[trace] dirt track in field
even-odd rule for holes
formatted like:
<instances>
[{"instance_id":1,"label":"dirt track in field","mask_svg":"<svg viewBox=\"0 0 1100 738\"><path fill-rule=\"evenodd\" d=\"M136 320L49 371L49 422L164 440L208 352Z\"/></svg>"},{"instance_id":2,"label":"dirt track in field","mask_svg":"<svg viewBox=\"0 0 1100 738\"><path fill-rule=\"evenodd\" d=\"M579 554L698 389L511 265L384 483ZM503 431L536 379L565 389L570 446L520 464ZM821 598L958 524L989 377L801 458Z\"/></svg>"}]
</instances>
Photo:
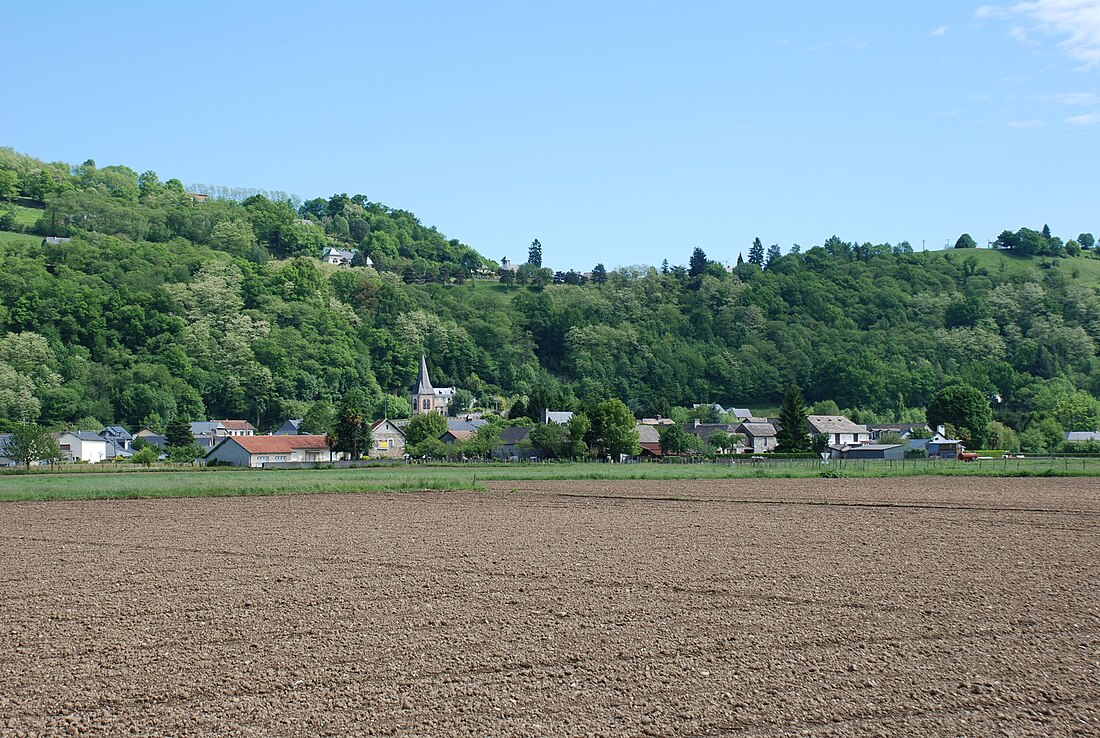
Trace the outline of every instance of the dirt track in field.
<instances>
[{"instance_id":1,"label":"dirt track in field","mask_svg":"<svg viewBox=\"0 0 1100 738\"><path fill-rule=\"evenodd\" d=\"M0 735L347 736L784 736L1100 736L1100 481L1093 479L916 479L895 480L743 480L712 482L493 482L489 493L432 493L0 504Z\"/></svg>"}]
</instances>

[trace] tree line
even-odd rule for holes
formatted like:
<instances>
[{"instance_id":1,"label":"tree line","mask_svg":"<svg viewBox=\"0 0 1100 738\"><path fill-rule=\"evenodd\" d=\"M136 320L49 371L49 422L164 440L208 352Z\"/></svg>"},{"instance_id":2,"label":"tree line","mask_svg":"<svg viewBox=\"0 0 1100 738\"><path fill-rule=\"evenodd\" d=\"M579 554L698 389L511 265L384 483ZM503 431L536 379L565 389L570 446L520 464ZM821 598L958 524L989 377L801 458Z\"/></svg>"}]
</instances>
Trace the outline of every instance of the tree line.
<instances>
[{"instance_id":1,"label":"tree line","mask_svg":"<svg viewBox=\"0 0 1100 738\"><path fill-rule=\"evenodd\" d=\"M967 248L915 254L909 245L847 242L833 236L806 250L749 243L749 259L730 267L686 247L687 264L593 269L590 278L553 278L539 243L523 284L460 280L453 275L498 267L471 248L419 224L414 215L344 194L304 201L298 210L255 193L238 200L195 201L179 182L123 168L47 164L0 148L0 200L40 205L36 231L72 237L62 244L3 240L0 266L0 426L11 428L26 418L55 428L121 424L165 429L174 418L245 417L265 431L287 419L338 411L352 397L362 418L401 417L423 351L437 384L460 387L456 406L535 418L542 409L585 411L615 397L635 416L672 415L674 408L709 402L776 409L790 386L802 387L808 404L831 402L860 422L923 420L935 395L947 386L969 386L988 401L997 447L1052 448L1064 430L1094 430L1100 422L1100 307L1094 243L1080 233L1077 251L1036 229L1049 254L1010 257ZM316 258L324 244L358 245L376 266L333 269Z\"/></svg>"}]
</instances>

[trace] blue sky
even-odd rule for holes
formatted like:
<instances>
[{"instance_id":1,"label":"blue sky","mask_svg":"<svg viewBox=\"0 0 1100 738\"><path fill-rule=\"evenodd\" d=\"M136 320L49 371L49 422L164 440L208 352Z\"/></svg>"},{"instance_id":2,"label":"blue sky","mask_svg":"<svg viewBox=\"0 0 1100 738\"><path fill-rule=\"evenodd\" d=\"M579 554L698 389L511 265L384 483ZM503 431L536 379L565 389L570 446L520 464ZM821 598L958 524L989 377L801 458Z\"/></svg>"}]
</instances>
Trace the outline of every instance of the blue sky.
<instances>
[{"instance_id":1,"label":"blue sky","mask_svg":"<svg viewBox=\"0 0 1100 738\"><path fill-rule=\"evenodd\" d=\"M644 2L176 3L106 2L23 3L6 10L0 57L6 74L0 143L43 159L127 165L185 181L289 191L304 198L349 192L407 210L494 259L521 260L534 237L543 243L545 264L559 269L684 262L697 245L713 259L734 261L758 235L766 244L813 246L829 237L940 248L967 231L981 244L1005 229L1049 225L1057 236L1100 231L1100 0L1052 0L994 5L960 2Z\"/></svg>"}]
</instances>

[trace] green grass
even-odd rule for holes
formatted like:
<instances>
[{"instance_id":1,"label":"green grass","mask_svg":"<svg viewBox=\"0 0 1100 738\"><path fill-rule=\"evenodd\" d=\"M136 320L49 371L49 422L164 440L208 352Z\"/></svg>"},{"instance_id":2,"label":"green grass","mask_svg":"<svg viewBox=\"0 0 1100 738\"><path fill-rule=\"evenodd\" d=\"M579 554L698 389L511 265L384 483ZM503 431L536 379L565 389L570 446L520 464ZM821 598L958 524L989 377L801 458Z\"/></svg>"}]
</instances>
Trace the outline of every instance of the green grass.
<instances>
[{"instance_id":1,"label":"green grass","mask_svg":"<svg viewBox=\"0 0 1100 738\"><path fill-rule=\"evenodd\" d=\"M1069 258L1033 257L1022 256L1005 251L980 248L959 250L951 249L931 253L940 258L950 258L960 264L962 260L972 257L976 259L978 266L993 275L1001 274L1020 275L1031 273L1041 276L1047 272L1043 265L1054 263L1054 268L1072 279L1077 272L1076 280L1091 285L1100 286L1100 258L1089 252L1083 252L1080 256Z\"/></svg>"},{"instance_id":2,"label":"green grass","mask_svg":"<svg viewBox=\"0 0 1100 738\"><path fill-rule=\"evenodd\" d=\"M475 489L472 470L432 467L401 467L340 470L229 470L117 473L33 473L0 477L0 501L102 499L338 493L456 489Z\"/></svg>"},{"instance_id":3,"label":"green grass","mask_svg":"<svg viewBox=\"0 0 1100 738\"><path fill-rule=\"evenodd\" d=\"M33 226L39 219L43 213L42 209L26 207L18 205L12 205L15 215L15 220L16 224L22 227L26 227Z\"/></svg>"},{"instance_id":4,"label":"green grass","mask_svg":"<svg viewBox=\"0 0 1100 738\"><path fill-rule=\"evenodd\" d=\"M40 236L10 232L0 231L0 246L16 246L23 247L39 245L42 241L42 237Z\"/></svg>"},{"instance_id":5,"label":"green grass","mask_svg":"<svg viewBox=\"0 0 1100 738\"><path fill-rule=\"evenodd\" d=\"M886 478L925 476L1100 476L1100 459L1044 459L992 460L970 463L951 461L929 462L831 462L827 467L814 460L776 460L761 464L619 464L579 463L428 466L419 465L338 470L160 470L121 472L39 472L0 475L0 501L103 499L265 495L436 490L483 490L485 481L595 480L691 480L785 478L821 478L824 473L850 478Z\"/></svg>"}]
</instances>

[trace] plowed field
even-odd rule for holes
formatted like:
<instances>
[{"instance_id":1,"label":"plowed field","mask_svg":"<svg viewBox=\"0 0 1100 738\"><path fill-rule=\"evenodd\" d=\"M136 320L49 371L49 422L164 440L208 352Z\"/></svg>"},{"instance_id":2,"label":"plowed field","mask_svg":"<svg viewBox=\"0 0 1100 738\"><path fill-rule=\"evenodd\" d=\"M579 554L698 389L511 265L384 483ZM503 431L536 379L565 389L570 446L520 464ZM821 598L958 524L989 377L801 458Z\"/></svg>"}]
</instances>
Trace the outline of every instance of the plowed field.
<instances>
[{"instance_id":1,"label":"plowed field","mask_svg":"<svg viewBox=\"0 0 1100 738\"><path fill-rule=\"evenodd\" d=\"M345 736L730 736L995 736L1100 736L1100 483L1093 479L912 479L557 482L494 482L490 493L423 493L26 503L0 505L0 735Z\"/></svg>"}]
</instances>

